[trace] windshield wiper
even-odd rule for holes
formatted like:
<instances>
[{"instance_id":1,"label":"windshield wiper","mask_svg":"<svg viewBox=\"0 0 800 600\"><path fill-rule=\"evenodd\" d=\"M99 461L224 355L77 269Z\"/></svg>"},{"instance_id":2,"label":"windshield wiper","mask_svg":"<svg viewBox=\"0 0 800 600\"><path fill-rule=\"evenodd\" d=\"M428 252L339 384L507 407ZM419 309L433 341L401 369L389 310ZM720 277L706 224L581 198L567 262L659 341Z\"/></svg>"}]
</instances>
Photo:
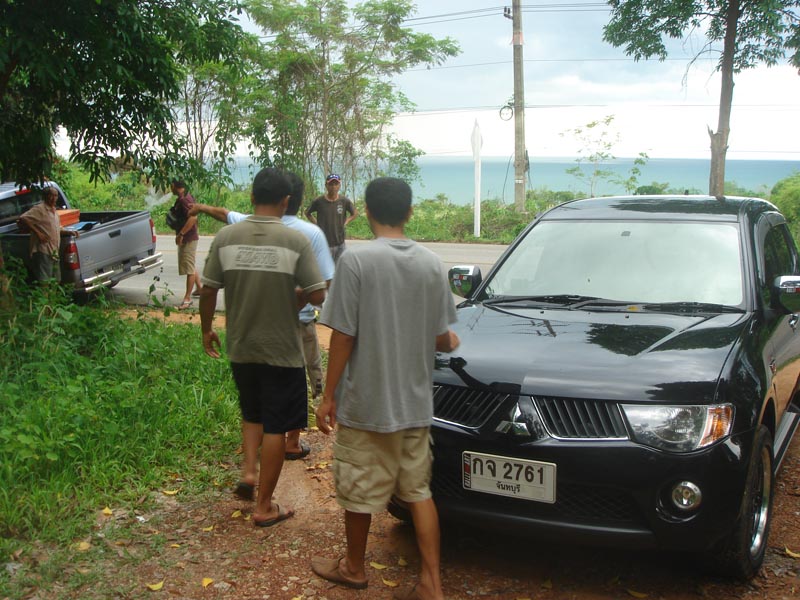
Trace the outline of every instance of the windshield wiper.
<instances>
[{"instance_id":1,"label":"windshield wiper","mask_svg":"<svg viewBox=\"0 0 800 600\"><path fill-rule=\"evenodd\" d=\"M645 310L653 311L674 312L684 313L689 312L694 313L698 312L709 313L736 313L745 312L742 308L735 306L712 303L684 301L686 302L648 303L641 306Z\"/></svg>"},{"instance_id":2,"label":"windshield wiper","mask_svg":"<svg viewBox=\"0 0 800 600\"><path fill-rule=\"evenodd\" d=\"M601 299L594 297L569 294L550 294L546 295L516 296L507 295L493 297L483 301L483 305L493 305L523 303L535 303L541 305L553 305L560 306L573 305L577 303L596 301Z\"/></svg>"},{"instance_id":3,"label":"windshield wiper","mask_svg":"<svg viewBox=\"0 0 800 600\"><path fill-rule=\"evenodd\" d=\"M570 310L574 310L586 307L621 307L639 306L641 303L628 301L622 301L599 298L595 298L591 299L588 299L569 306Z\"/></svg>"}]
</instances>

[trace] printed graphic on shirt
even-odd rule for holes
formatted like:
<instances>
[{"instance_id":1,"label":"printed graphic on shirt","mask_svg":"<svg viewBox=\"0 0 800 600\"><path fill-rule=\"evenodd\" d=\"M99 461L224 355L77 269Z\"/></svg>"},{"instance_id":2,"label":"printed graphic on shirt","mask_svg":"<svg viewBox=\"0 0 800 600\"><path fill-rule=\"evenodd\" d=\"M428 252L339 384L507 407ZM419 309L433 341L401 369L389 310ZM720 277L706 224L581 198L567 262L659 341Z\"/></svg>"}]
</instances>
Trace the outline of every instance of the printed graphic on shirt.
<instances>
[{"instance_id":1,"label":"printed graphic on shirt","mask_svg":"<svg viewBox=\"0 0 800 600\"><path fill-rule=\"evenodd\" d=\"M295 267L299 257L297 252L285 248L274 246L232 245L220 248L220 261L224 271L234 270L261 271L294 275Z\"/></svg>"}]
</instances>

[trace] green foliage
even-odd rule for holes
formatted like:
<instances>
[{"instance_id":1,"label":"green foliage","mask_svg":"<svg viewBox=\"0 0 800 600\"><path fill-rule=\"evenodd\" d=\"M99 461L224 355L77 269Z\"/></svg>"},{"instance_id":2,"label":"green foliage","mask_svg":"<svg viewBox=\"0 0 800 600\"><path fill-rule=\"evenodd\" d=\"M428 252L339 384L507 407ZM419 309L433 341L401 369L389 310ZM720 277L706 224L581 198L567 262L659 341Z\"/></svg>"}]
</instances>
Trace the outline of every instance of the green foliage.
<instances>
[{"instance_id":1,"label":"green foliage","mask_svg":"<svg viewBox=\"0 0 800 600\"><path fill-rule=\"evenodd\" d=\"M408 158L416 152L408 146L388 139L387 131L397 110L409 110L412 106L391 81L395 75L419 64L436 65L459 52L456 43L450 39L438 40L429 35L415 32L403 25L416 9L410 0L368 0L353 7L343 0L310 0L288 3L282 0L249 0L246 6L251 18L270 37L263 55L263 78L260 86L254 86L248 136L253 142L252 156L259 165L273 163L297 172L310 184L309 195L313 195L325 172L340 171L346 178L352 194L357 189L360 180L372 178L389 164L394 171L410 174Z\"/></svg>"},{"instance_id":2,"label":"green foliage","mask_svg":"<svg viewBox=\"0 0 800 600\"><path fill-rule=\"evenodd\" d=\"M145 210L145 198L148 192L148 187L139 173L134 171L120 173L110 181L102 186L89 181L90 174L75 168L70 176L62 186L74 208L84 211L135 210Z\"/></svg>"},{"instance_id":3,"label":"green foliage","mask_svg":"<svg viewBox=\"0 0 800 600\"><path fill-rule=\"evenodd\" d=\"M226 362L209 359L203 353L196 325L167 325L152 319L125 320L103 307L81 307L70 304L59 287L15 288L15 310L0 314L0 376L3 382L3 410L0 417L0 551L6 557L13 548L32 539L66 542L90 530L95 513L107 505L133 508L138 499L164 487L175 487L174 476L182 477L185 491L207 487L220 473L207 468L233 452L240 439L238 405Z\"/></svg>"},{"instance_id":4,"label":"green foliage","mask_svg":"<svg viewBox=\"0 0 800 600\"><path fill-rule=\"evenodd\" d=\"M796 173L791 176L778 182L773 188L770 195L770 200L779 208L786 218L793 235L796 240L800 240L800 173Z\"/></svg>"},{"instance_id":5,"label":"green foliage","mask_svg":"<svg viewBox=\"0 0 800 600\"><path fill-rule=\"evenodd\" d=\"M658 195L667 193L667 190L670 184L666 183L652 182L651 184L647 185L638 186L633 193L636 195Z\"/></svg>"},{"instance_id":6,"label":"green foliage","mask_svg":"<svg viewBox=\"0 0 800 600\"><path fill-rule=\"evenodd\" d=\"M612 133L611 127L614 119L614 115L609 115L604 118L564 132L561 136L572 135L579 144L577 165L566 170L567 173L575 177L586 186L586 194L591 197L597 195L600 183L604 181L611 182L624 186L628 193L632 193L638 185L638 177L641 173L640 167L644 166L648 159L647 154L643 152L635 159L627 177L618 176L610 169L602 167L617 159L612 153L615 145L619 140L619 133ZM584 168L584 163L588 163L589 170Z\"/></svg>"},{"instance_id":7,"label":"green foliage","mask_svg":"<svg viewBox=\"0 0 800 600\"><path fill-rule=\"evenodd\" d=\"M413 214L406 227L406 233L411 239L429 242L460 242L509 243L528 225L533 215L566 200L575 198L571 192L551 192L545 190L537 192L529 192L525 213L519 213L509 206L498 200L486 200L481 203L481 237L474 238L474 211L472 206L451 204L443 193L432 199L425 199L415 204ZM372 239L366 218L359 218L348 225L347 236L356 239ZM359 212L364 215L364 207L362 203L357 203Z\"/></svg>"},{"instance_id":8,"label":"green foliage","mask_svg":"<svg viewBox=\"0 0 800 600\"><path fill-rule=\"evenodd\" d=\"M693 2L675 2L671 0L608 0L612 10L611 21L604 27L604 39L617 47L624 46L626 54L633 56L636 60L655 57L663 61L668 55L664 39L683 39L689 31L704 31L709 42L722 42L729 26L734 26L736 51L732 59L733 71L738 72L761 64L774 65L785 56L787 50L793 50L792 60L795 65L800 66L798 30L800 26L796 11L800 4L797 0L775 0L771 2L737 2L738 18L731 21L728 12L729 4L710 0L697 0ZM708 45L701 51L710 51ZM720 68L724 59L720 56Z\"/></svg>"},{"instance_id":9,"label":"green foliage","mask_svg":"<svg viewBox=\"0 0 800 600\"><path fill-rule=\"evenodd\" d=\"M769 190L764 186L758 190L753 190L739 186L736 182L730 182L726 181L724 185L724 195L733 196L756 197L769 199Z\"/></svg>"},{"instance_id":10,"label":"green foliage","mask_svg":"<svg viewBox=\"0 0 800 600\"><path fill-rule=\"evenodd\" d=\"M243 31L230 16L238 11L237 0L120 0L112 3L95 0L74 0L60 4L49 2L4 2L0 22L0 140L0 180L32 181L52 174L54 167L54 135L62 126L72 139L71 157L87 167L93 178L104 177L113 166L112 156L123 155L149 171L165 177L179 165L186 168L186 159L173 148L179 148L168 104L182 80L182 66L216 60L236 60Z\"/></svg>"},{"instance_id":11,"label":"green foliage","mask_svg":"<svg viewBox=\"0 0 800 600\"><path fill-rule=\"evenodd\" d=\"M683 39L695 32L703 32L707 39L693 60L704 54L717 53L721 42L722 46L717 67L722 79L717 131L708 130L711 143L711 159L709 183L709 194L716 195L724 193L725 164L730 126L734 80L733 75L762 63L769 66L776 65L791 50L791 63L800 68L800 19L798 15L800 0L773 0L766 2L695 0L688 2L676 2L672 0L607 0L612 9L610 21L604 28L604 39L616 47L624 47L626 53L636 60L654 58L665 60L668 55L665 39Z\"/></svg>"}]
</instances>

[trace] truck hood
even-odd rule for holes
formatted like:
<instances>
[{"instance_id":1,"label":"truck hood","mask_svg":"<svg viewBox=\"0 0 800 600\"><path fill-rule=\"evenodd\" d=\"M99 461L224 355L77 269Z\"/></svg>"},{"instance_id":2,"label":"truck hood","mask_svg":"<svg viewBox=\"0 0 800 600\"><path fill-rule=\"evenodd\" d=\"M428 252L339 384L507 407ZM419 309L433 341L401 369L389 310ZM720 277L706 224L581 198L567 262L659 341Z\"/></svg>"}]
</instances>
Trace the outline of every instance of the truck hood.
<instances>
[{"instance_id":1,"label":"truck hood","mask_svg":"<svg viewBox=\"0 0 800 600\"><path fill-rule=\"evenodd\" d=\"M750 317L748 313L728 313L717 315L680 315L657 312L591 312L583 310L527 309L467 304L458 310L458 322L452 327L462 342L452 354L437 354L435 383L500 389L523 394L625 401L684 402L711 402L726 359Z\"/></svg>"}]
</instances>

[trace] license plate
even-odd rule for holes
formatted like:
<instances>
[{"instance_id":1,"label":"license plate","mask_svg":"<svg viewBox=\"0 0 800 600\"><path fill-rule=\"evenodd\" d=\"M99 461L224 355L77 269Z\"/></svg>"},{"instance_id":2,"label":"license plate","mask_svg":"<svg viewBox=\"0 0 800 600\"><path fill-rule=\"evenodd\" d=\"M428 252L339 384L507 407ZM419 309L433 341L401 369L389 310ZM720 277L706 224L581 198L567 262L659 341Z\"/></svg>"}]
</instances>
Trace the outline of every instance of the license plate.
<instances>
[{"instance_id":1,"label":"license plate","mask_svg":"<svg viewBox=\"0 0 800 600\"><path fill-rule=\"evenodd\" d=\"M462 452L462 480L464 489L554 504L556 496L556 464L471 452Z\"/></svg>"},{"instance_id":2,"label":"license plate","mask_svg":"<svg viewBox=\"0 0 800 600\"><path fill-rule=\"evenodd\" d=\"M124 267L124 263L118 263L112 265L107 268L106 272L119 272L123 271Z\"/></svg>"}]
</instances>

